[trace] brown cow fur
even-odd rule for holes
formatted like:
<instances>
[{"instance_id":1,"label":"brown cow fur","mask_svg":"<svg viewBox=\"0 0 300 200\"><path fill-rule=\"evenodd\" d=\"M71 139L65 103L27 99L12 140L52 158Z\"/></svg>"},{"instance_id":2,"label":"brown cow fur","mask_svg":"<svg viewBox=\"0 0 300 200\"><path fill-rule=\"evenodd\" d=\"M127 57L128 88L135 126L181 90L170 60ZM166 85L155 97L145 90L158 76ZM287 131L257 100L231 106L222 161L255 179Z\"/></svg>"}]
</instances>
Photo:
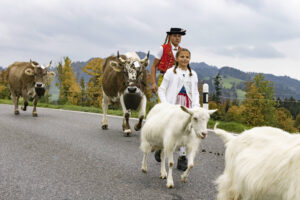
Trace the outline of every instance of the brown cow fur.
<instances>
[{"instance_id":1,"label":"brown cow fur","mask_svg":"<svg viewBox=\"0 0 300 200\"><path fill-rule=\"evenodd\" d=\"M13 101L15 107L14 110L15 114L19 114L18 105L19 97L23 97L24 101L24 105L21 109L25 111L28 104L28 99L29 95L33 97L34 98L33 105L34 105L33 112L33 116L37 116L36 107L38 99L38 97L35 93L35 83L37 80L43 82L44 82L45 76L47 76L47 70L40 67L34 67L31 65L33 64L37 66L39 64L35 62L16 62L7 67L7 75L8 85L11 93L11 97ZM24 71L28 69L29 69L37 75L33 76L27 75Z\"/></svg>"},{"instance_id":2,"label":"brown cow fur","mask_svg":"<svg viewBox=\"0 0 300 200\"><path fill-rule=\"evenodd\" d=\"M105 129L107 128L107 122L106 118L107 106L109 103L118 101L121 94L127 89L128 85L128 79L124 72L122 71L117 72L110 66L110 62L113 61L120 63L117 56L109 56L105 61L102 68L103 74L102 82L103 96L103 100L102 105L104 116L102 122L102 128ZM142 112L140 106L142 101L145 101L146 87L146 81L147 73L144 66L142 71L138 73L137 78L132 85L138 87L143 94L143 96L139 96L136 94L129 94L124 98L126 110L122 106L124 117L122 127L125 134L128 137L131 133L129 123L128 123L130 115L130 109L140 109L140 113ZM135 130L140 130L141 126L144 117L144 113L139 116L139 122L135 126ZM119 56L126 61L126 56L124 55Z\"/></svg>"}]
</instances>

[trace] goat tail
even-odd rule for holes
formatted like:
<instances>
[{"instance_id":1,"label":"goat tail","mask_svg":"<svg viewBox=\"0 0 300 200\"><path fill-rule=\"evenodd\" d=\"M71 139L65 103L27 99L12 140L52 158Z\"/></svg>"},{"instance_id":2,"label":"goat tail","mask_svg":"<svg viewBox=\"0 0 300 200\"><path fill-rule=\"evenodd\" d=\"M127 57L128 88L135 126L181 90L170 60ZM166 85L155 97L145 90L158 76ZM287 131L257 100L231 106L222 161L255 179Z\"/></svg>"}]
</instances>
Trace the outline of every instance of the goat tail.
<instances>
[{"instance_id":1,"label":"goat tail","mask_svg":"<svg viewBox=\"0 0 300 200\"><path fill-rule=\"evenodd\" d=\"M227 143L236 137L237 136L235 136L231 133L228 132L221 129L219 129L217 128L218 122L217 122L214 127L214 130L215 134L219 135L223 140L225 144Z\"/></svg>"}]
</instances>

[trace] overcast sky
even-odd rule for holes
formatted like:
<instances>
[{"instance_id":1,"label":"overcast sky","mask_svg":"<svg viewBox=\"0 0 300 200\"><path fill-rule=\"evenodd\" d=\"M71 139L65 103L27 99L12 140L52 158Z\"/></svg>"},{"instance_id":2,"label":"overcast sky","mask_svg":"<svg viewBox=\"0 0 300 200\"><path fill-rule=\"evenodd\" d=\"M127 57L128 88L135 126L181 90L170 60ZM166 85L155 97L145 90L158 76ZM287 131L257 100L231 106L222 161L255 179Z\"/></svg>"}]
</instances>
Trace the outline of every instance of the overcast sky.
<instances>
[{"instance_id":1,"label":"overcast sky","mask_svg":"<svg viewBox=\"0 0 300 200\"><path fill-rule=\"evenodd\" d=\"M248 72L258 72L271 73L277 75L286 75L300 80L300 0L294 0L151 0L145 1L137 0L0 0L0 66L7 66L15 61L28 61L30 58L46 65L51 59L56 63L66 56L70 57L72 61L85 61L92 57L106 57L119 50L121 54L130 51L149 51L155 55L165 38L166 32L172 27L179 27L187 30L187 35L182 38L181 46L190 49L193 62L202 62L219 67L230 66Z\"/></svg>"}]
</instances>

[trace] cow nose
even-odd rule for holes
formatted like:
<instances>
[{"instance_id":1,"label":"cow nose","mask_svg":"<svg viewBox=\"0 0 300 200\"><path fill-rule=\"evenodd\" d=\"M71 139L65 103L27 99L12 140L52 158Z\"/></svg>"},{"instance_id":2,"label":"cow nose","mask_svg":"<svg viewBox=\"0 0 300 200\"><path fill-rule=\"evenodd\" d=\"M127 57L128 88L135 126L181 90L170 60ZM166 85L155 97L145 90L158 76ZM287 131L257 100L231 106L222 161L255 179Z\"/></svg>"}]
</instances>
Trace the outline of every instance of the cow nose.
<instances>
[{"instance_id":1,"label":"cow nose","mask_svg":"<svg viewBox=\"0 0 300 200\"><path fill-rule=\"evenodd\" d=\"M36 83L36 87L40 87L38 88L42 87L42 83Z\"/></svg>"},{"instance_id":2,"label":"cow nose","mask_svg":"<svg viewBox=\"0 0 300 200\"><path fill-rule=\"evenodd\" d=\"M136 92L136 88L134 87L128 87L129 94L130 93L135 93Z\"/></svg>"}]
</instances>

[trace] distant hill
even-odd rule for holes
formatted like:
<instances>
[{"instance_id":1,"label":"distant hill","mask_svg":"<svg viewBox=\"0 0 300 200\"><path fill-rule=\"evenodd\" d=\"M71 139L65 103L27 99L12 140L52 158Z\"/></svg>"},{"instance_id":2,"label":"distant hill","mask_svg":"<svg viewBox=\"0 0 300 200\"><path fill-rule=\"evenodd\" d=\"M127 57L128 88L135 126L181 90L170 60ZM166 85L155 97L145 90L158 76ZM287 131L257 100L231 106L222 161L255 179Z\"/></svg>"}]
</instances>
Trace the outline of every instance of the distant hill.
<instances>
[{"instance_id":1,"label":"distant hill","mask_svg":"<svg viewBox=\"0 0 300 200\"><path fill-rule=\"evenodd\" d=\"M209 84L210 93L214 93L213 79L219 72L222 77L222 93L223 99L228 99L226 98L235 99L233 98L243 99L245 94L243 90L245 86L245 82L253 79L258 73L250 72L244 72L240 70L227 66L219 68L218 67L209 65L204 62L197 63L193 62L190 65L193 70L197 73L199 81L200 82ZM274 83L275 92L275 96L282 98L280 99L288 98L292 96L296 99L300 101L300 81L286 76L277 76L270 74L263 74L264 78ZM86 61L73 62L72 65L73 70L78 81L83 77L86 83L88 82L91 76L81 70L86 64L94 58L92 58ZM58 90L55 84L57 81L56 77L51 86L50 92L54 100L58 97ZM150 54L150 65L146 68L149 72L155 57ZM145 57L147 53L141 52L137 52L137 53L141 59ZM4 68L0 66L0 72ZM52 70L56 71L56 68L52 68Z\"/></svg>"},{"instance_id":2,"label":"distant hill","mask_svg":"<svg viewBox=\"0 0 300 200\"><path fill-rule=\"evenodd\" d=\"M238 98L243 99L245 94L243 90L245 85L244 83L253 79L258 73L248 72L244 72L240 70L230 67L226 66L219 68L218 67L209 65L204 62L197 63L193 62L190 65L192 69L196 72L199 80L199 82L208 83L210 87L210 92L212 93L214 92L213 79L219 72L222 77L223 87L222 91L222 95L225 99L228 98ZM288 98L292 96L296 99L300 99L300 80L293 79L287 76L277 76L270 74L266 74L262 73L265 79L273 82L275 90L275 96L282 98L280 99ZM150 65L146 68L149 72L154 59L154 55L150 55ZM142 58L146 57L146 53L142 52L136 52Z\"/></svg>"}]
</instances>

